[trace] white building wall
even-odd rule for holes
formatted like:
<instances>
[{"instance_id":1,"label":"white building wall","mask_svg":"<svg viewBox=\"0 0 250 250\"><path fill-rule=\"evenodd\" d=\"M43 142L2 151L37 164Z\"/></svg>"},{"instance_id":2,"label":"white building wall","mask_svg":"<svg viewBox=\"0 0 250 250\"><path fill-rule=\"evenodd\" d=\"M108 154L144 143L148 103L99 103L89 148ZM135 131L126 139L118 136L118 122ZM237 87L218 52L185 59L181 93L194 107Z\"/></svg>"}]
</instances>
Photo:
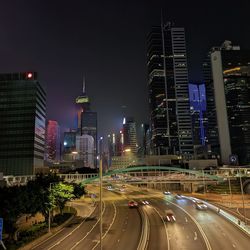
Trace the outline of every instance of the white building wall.
<instances>
[{"instance_id":1,"label":"white building wall","mask_svg":"<svg viewBox=\"0 0 250 250\"><path fill-rule=\"evenodd\" d=\"M84 162L84 167L94 168L95 167L94 164L94 139L92 136L88 135L77 135L76 138L76 150L77 152L76 159Z\"/></svg>"},{"instance_id":2,"label":"white building wall","mask_svg":"<svg viewBox=\"0 0 250 250\"><path fill-rule=\"evenodd\" d=\"M219 138L221 155L221 159L222 163L227 164L229 163L229 157L231 154L231 149L230 134L229 129L227 112L226 103L225 92L224 88L223 73L222 64L221 51L215 51L211 53L212 78L213 76L214 91L216 111L217 121L219 134Z\"/></svg>"}]
</instances>

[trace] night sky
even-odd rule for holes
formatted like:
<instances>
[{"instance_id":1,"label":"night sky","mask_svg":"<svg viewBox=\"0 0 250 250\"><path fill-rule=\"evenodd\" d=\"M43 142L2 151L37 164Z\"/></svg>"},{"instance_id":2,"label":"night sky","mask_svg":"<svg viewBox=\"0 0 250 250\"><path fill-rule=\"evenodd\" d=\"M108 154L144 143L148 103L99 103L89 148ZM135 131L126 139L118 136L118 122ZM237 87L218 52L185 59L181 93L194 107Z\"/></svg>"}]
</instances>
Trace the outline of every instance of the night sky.
<instances>
[{"instance_id":1,"label":"night sky","mask_svg":"<svg viewBox=\"0 0 250 250\"><path fill-rule=\"evenodd\" d=\"M138 123L148 121L147 85L146 76L146 46L146 35L150 30L151 25L160 25L160 13L162 8L166 20L172 20L179 26L185 26L189 59L189 73L191 81L201 80L201 62L209 48L221 44L225 39L230 40L244 48L250 48L250 1L246 0L230 1L219 0L199 1L170 1L150 0L146 1L114 0L98 1L90 0L72 1L42 0L25 0L7 1L1 0L0 11L0 73L35 70L39 73L39 78L47 93L47 118L57 120L63 129L74 126L74 99L81 94L83 74L86 78L87 91L92 103L92 109L98 112L99 134L100 136L119 129L121 125L123 113L135 117ZM126 105L126 109L121 107Z\"/></svg>"}]
</instances>

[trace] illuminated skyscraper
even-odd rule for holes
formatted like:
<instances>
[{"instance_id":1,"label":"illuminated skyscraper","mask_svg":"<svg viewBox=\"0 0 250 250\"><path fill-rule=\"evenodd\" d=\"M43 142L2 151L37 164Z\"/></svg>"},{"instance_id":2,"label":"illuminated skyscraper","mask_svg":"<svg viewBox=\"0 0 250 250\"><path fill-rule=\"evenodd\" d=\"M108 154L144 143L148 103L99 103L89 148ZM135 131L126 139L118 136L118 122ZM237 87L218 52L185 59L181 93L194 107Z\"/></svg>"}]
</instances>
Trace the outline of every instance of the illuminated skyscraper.
<instances>
[{"instance_id":1,"label":"illuminated skyscraper","mask_svg":"<svg viewBox=\"0 0 250 250\"><path fill-rule=\"evenodd\" d=\"M250 160L250 76L250 50L240 50L240 46L232 46L231 41L225 41L221 47L216 47L211 50L209 54L209 59L203 65L206 69L210 69L210 71L207 70L206 86L212 96L207 98L214 101L207 111L210 115L208 118L208 123L216 124L216 128L215 132L218 134L220 149L221 161L224 163L236 163L238 157L240 164L249 164ZM213 150L213 145L209 140L212 134L208 134L208 143L210 142Z\"/></svg>"},{"instance_id":2,"label":"illuminated skyscraper","mask_svg":"<svg viewBox=\"0 0 250 250\"><path fill-rule=\"evenodd\" d=\"M60 128L57 122L57 121L48 120L46 129L46 133L45 146L46 144L45 151L45 160L52 162L59 161L60 159Z\"/></svg>"},{"instance_id":3,"label":"illuminated skyscraper","mask_svg":"<svg viewBox=\"0 0 250 250\"><path fill-rule=\"evenodd\" d=\"M23 73L1 74L0 77L0 172L2 172L6 175L32 175L36 172L41 171L44 165L45 129L46 107L46 94L38 80L36 72L25 72Z\"/></svg>"},{"instance_id":4,"label":"illuminated skyscraper","mask_svg":"<svg viewBox=\"0 0 250 250\"><path fill-rule=\"evenodd\" d=\"M137 139L136 128L136 124L133 118L131 117L125 117L123 121L123 126L124 144L124 150L129 149L134 154L138 153L137 152L138 147L137 146Z\"/></svg>"},{"instance_id":5,"label":"illuminated skyscraper","mask_svg":"<svg viewBox=\"0 0 250 250\"><path fill-rule=\"evenodd\" d=\"M78 126L77 131L78 135L88 135L93 137L94 143L94 163L96 167L97 165L97 160L96 162L97 152L97 113L90 110L90 101L87 95L86 94L86 89L85 78L83 81L83 95L80 96L76 98L76 105L78 110L77 112L78 122Z\"/></svg>"},{"instance_id":6,"label":"illuminated skyscraper","mask_svg":"<svg viewBox=\"0 0 250 250\"><path fill-rule=\"evenodd\" d=\"M153 154L179 154L186 158L190 158L193 152L192 131L189 100L188 78L187 57L186 50L185 33L184 28L176 27L170 22L165 25L153 27L147 38L147 55L148 81L150 112L151 145Z\"/></svg>"}]
</instances>

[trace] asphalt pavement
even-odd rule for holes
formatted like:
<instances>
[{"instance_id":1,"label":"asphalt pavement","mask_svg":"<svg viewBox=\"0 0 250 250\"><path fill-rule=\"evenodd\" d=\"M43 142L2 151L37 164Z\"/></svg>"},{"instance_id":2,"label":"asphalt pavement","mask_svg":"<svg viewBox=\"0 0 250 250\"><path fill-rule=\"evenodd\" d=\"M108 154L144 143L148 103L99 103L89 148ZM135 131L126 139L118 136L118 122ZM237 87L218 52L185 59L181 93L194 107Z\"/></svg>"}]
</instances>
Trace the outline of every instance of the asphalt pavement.
<instances>
[{"instance_id":1,"label":"asphalt pavement","mask_svg":"<svg viewBox=\"0 0 250 250\"><path fill-rule=\"evenodd\" d=\"M163 249L172 250L225 250L245 250L249 248L250 242L250 238L243 232L220 215L210 210L197 210L193 202L187 199L177 199L172 195L164 195L161 193L153 190L143 191L128 185L125 192L103 190L103 229L102 248L105 250L136 250L140 240L142 232L142 225L141 216L137 208L128 208L128 201L132 199L136 200L141 204L141 199L147 199L151 204L140 206L149 220L149 229L148 250L159 250ZM86 217L82 216L76 217L69 225L37 247L32 248L38 250L65 250L100 249L100 235L99 210L97 206L92 214ZM167 222L165 219L167 209L171 209L174 213L176 218L176 222ZM81 203L75 205L81 215ZM98 193L98 187L91 187L92 192Z\"/></svg>"}]
</instances>

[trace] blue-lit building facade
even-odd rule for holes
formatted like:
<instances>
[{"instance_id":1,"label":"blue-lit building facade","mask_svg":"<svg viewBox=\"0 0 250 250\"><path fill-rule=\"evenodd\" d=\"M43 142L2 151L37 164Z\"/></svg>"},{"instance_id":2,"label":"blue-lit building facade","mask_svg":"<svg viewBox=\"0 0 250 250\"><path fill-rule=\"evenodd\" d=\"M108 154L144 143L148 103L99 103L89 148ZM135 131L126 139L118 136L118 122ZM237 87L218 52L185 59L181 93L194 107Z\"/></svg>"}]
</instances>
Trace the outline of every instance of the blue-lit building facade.
<instances>
[{"instance_id":1,"label":"blue-lit building facade","mask_svg":"<svg viewBox=\"0 0 250 250\"><path fill-rule=\"evenodd\" d=\"M207 127L206 108L206 97L205 84L202 82L191 82L189 85L190 108L191 111L193 136L193 141L194 145L206 145L207 141L206 134Z\"/></svg>"}]
</instances>

